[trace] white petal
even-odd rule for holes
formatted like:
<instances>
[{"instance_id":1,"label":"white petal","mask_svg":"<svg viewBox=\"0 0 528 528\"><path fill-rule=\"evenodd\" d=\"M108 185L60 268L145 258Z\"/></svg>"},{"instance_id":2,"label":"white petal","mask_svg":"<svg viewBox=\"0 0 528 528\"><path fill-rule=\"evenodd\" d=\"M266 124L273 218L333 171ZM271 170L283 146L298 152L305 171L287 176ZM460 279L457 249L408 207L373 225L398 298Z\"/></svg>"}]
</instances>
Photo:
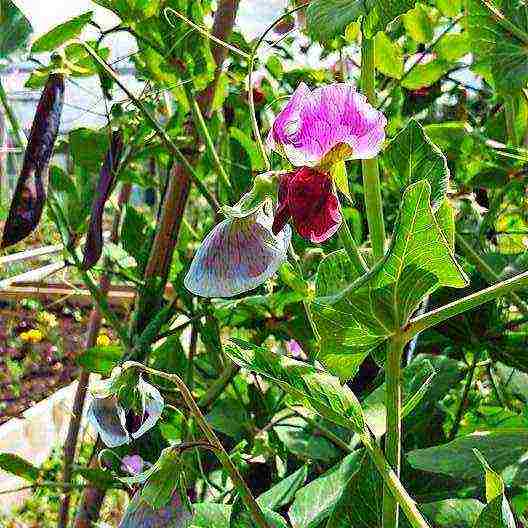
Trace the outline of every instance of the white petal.
<instances>
[{"instance_id":1,"label":"white petal","mask_svg":"<svg viewBox=\"0 0 528 528\"><path fill-rule=\"evenodd\" d=\"M87 418L101 437L104 444L108 447L113 448L129 443L131 440L126 428L126 418L124 409L119 405L116 395L112 395L104 397L94 397L90 403L87 413Z\"/></svg>"},{"instance_id":2,"label":"white petal","mask_svg":"<svg viewBox=\"0 0 528 528\"><path fill-rule=\"evenodd\" d=\"M162 413L164 406L164 401L158 389L152 385L146 382L140 377L138 384L138 390L142 399L142 404L143 414L141 427L131 435L135 440L152 428L158 421Z\"/></svg>"},{"instance_id":3,"label":"white petal","mask_svg":"<svg viewBox=\"0 0 528 528\"><path fill-rule=\"evenodd\" d=\"M261 211L258 215L246 218L228 218L213 228L204 240L195 255L184 281L186 288L193 293L205 297L231 297L256 288L272 276L286 259L288 246L291 238L291 231L288 225L276 236L271 232L272 217Z\"/></svg>"}]
</instances>

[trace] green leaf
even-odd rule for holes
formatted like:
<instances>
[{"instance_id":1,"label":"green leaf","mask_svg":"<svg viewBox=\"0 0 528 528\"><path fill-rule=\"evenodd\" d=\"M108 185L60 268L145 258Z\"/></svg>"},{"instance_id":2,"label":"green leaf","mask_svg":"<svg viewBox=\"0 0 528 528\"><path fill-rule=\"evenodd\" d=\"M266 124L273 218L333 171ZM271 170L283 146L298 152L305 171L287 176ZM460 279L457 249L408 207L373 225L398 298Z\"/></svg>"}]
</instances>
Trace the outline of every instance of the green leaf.
<instances>
[{"instance_id":1,"label":"green leaf","mask_svg":"<svg viewBox=\"0 0 528 528\"><path fill-rule=\"evenodd\" d=\"M214 429L237 440L241 440L243 436L249 429L250 424L248 415L246 409L238 399L227 397L217 401L211 410L206 416L207 420Z\"/></svg>"},{"instance_id":2,"label":"green leaf","mask_svg":"<svg viewBox=\"0 0 528 528\"><path fill-rule=\"evenodd\" d=\"M315 285L317 297L323 297L335 295L341 291L359 277L358 273L352 265L346 251L343 249L328 254L320 263L316 277L316 281Z\"/></svg>"},{"instance_id":3,"label":"green leaf","mask_svg":"<svg viewBox=\"0 0 528 528\"><path fill-rule=\"evenodd\" d=\"M177 449L169 447L164 449L154 467L154 471L150 473L149 477L141 492L141 498L155 509L161 508L166 506L172 498L175 491L180 487L185 474L185 470L184 463Z\"/></svg>"},{"instance_id":4,"label":"green leaf","mask_svg":"<svg viewBox=\"0 0 528 528\"><path fill-rule=\"evenodd\" d=\"M306 11L308 33L315 40L326 42L337 36L343 35L347 26L358 19L362 15L364 15L363 32L367 38L372 38L380 31L384 31L389 23L413 7L415 0L312 0Z\"/></svg>"},{"instance_id":5,"label":"green leaf","mask_svg":"<svg viewBox=\"0 0 528 528\"><path fill-rule=\"evenodd\" d=\"M477 526L476 522L484 506L481 502L475 499L448 499L420 505L420 510L430 522L430 525L436 528L473 528Z\"/></svg>"},{"instance_id":6,"label":"green leaf","mask_svg":"<svg viewBox=\"0 0 528 528\"><path fill-rule=\"evenodd\" d=\"M25 16L11 0L0 0L0 58L7 58L15 52L25 50L32 32L32 26Z\"/></svg>"},{"instance_id":7,"label":"green leaf","mask_svg":"<svg viewBox=\"0 0 528 528\"><path fill-rule=\"evenodd\" d=\"M491 72L491 78L487 79L494 83L499 91L507 93L516 92L525 86L528 79L528 48L525 43L497 21L478 0L468 0L466 22L467 34L471 44L471 48L476 57L476 66ZM524 32L528 32L528 8L523 2L502 2L502 12L507 19Z\"/></svg>"},{"instance_id":8,"label":"green leaf","mask_svg":"<svg viewBox=\"0 0 528 528\"><path fill-rule=\"evenodd\" d=\"M198 528L229 528L232 509L232 505L218 504L210 502L198 503L193 505L194 511L194 515L192 519L191 526Z\"/></svg>"},{"instance_id":9,"label":"green leaf","mask_svg":"<svg viewBox=\"0 0 528 528\"><path fill-rule=\"evenodd\" d=\"M451 442L443 445L411 451L407 455L407 460L413 468L433 473L439 473L463 480L479 480L481 473L481 465L474 453L473 449L478 449L489 463L496 471L500 472L510 465L518 464L523 461L528 451L528 431L519 429L506 430L484 431L457 438Z\"/></svg>"},{"instance_id":10,"label":"green leaf","mask_svg":"<svg viewBox=\"0 0 528 528\"><path fill-rule=\"evenodd\" d=\"M325 528L346 528L350 527L359 528L370 528L381 525L382 499L382 486L381 479L369 457L364 455L362 460L360 469L354 474L340 500L337 504Z\"/></svg>"},{"instance_id":11,"label":"green leaf","mask_svg":"<svg viewBox=\"0 0 528 528\"><path fill-rule=\"evenodd\" d=\"M105 375L110 374L112 370L119 362L122 359L124 351L122 347L118 345L111 345L107 346L98 346L90 348L85 351L77 358L77 362L81 367L90 372Z\"/></svg>"},{"instance_id":12,"label":"green leaf","mask_svg":"<svg viewBox=\"0 0 528 528\"><path fill-rule=\"evenodd\" d=\"M99 489L104 490L123 488L121 481L114 477L112 473L103 469L86 467L75 467L74 472L79 475Z\"/></svg>"},{"instance_id":13,"label":"green leaf","mask_svg":"<svg viewBox=\"0 0 528 528\"><path fill-rule=\"evenodd\" d=\"M433 27L427 11L425 7L419 3L414 8L402 16L402 20L405 28L409 36L415 41L419 43L426 43L433 39Z\"/></svg>"},{"instance_id":14,"label":"green leaf","mask_svg":"<svg viewBox=\"0 0 528 528\"><path fill-rule=\"evenodd\" d=\"M255 145L254 141L245 133L237 127L230 127L229 132L230 137L236 140L244 149L247 153L251 161L251 167L253 171L263 170L265 166L261 154Z\"/></svg>"},{"instance_id":15,"label":"green leaf","mask_svg":"<svg viewBox=\"0 0 528 528\"><path fill-rule=\"evenodd\" d=\"M317 297L313 305L314 320L321 337L321 350L319 358L331 371L343 378L353 376L357 364L357 358L362 354L366 356L407 323L410 316L417 308L424 297L442 286L462 287L467 284L466 276L458 264L445 237L437 223L430 205L430 184L423 180L408 187L404 194L399 217L391 246L384 260L369 273L357 280L337 294L327 297Z\"/></svg>"},{"instance_id":16,"label":"green leaf","mask_svg":"<svg viewBox=\"0 0 528 528\"><path fill-rule=\"evenodd\" d=\"M31 50L32 53L38 53L52 51L59 47L68 41L79 37L82 31L88 23L92 20L93 12L89 11L55 27L51 30L36 40L33 44Z\"/></svg>"},{"instance_id":17,"label":"green leaf","mask_svg":"<svg viewBox=\"0 0 528 528\"><path fill-rule=\"evenodd\" d=\"M435 51L439 57L447 61L456 61L472 51L471 50L468 39L466 34L447 34L442 37L435 47Z\"/></svg>"},{"instance_id":18,"label":"green leaf","mask_svg":"<svg viewBox=\"0 0 528 528\"><path fill-rule=\"evenodd\" d=\"M302 467L262 494L257 499L258 504L263 508L271 510L276 510L290 503L298 489L303 485L306 480L308 473L308 465L303 465Z\"/></svg>"},{"instance_id":19,"label":"green leaf","mask_svg":"<svg viewBox=\"0 0 528 528\"><path fill-rule=\"evenodd\" d=\"M462 0L435 0L436 5L438 9L442 12L442 14L448 17L453 17L457 16L460 12L462 8Z\"/></svg>"},{"instance_id":20,"label":"green leaf","mask_svg":"<svg viewBox=\"0 0 528 528\"><path fill-rule=\"evenodd\" d=\"M255 346L250 343L238 339L232 340L233 345L229 344L225 346L226 352L233 361L240 366L270 379L323 417L337 424L363 434L365 425L360 404L351 390L345 385L341 385L338 379L308 364L283 356L273 353L264 348Z\"/></svg>"},{"instance_id":21,"label":"green leaf","mask_svg":"<svg viewBox=\"0 0 528 528\"><path fill-rule=\"evenodd\" d=\"M378 70L385 75L392 78L399 79L402 77L404 69L403 53L401 47L397 44L391 41L389 37L383 32L379 32L375 38L375 65Z\"/></svg>"},{"instance_id":22,"label":"green leaf","mask_svg":"<svg viewBox=\"0 0 528 528\"><path fill-rule=\"evenodd\" d=\"M480 514L477 524L475 526L486 528L516 528L516 524L510 507L504 493L505 490L504 483L500 475L493 470L478 449L474 449L474 454L483 466L485 474L485 484L487 505Z\"/></svg>"},{"instance_id":23,"label":"green leaf","mask_svg":"<svg viewBox=\"0 0 528 528\"><path fill-rule=\"evenodd\" d=\"M450 173L445 156L437 146L433 144L422 126L416 120L411 119L406 126L391 142L385 154L385 158L399 187L403 190L408 186L421 180L427 180L431 187L431 197L434 208L444 200L448 188Z\"/></svg>"},{"instance_id":24,"label":"green leaf","mask_svg":"<svg viewBox=\"0 0 528 528\"><path fill-rule=\"evenodd\" d=\"M358 450L344 458L341 463L320 477L311 482L296 493L294 502L288 511L289 517L293 528L312 528L318 526L320 522L329 516L343 495L350 480L360 467L363 456L362 452Z\"/></svg>"},{"instance_id":25,"label":"green leaf","mask_svg":"<svg viewBox=\"0 0 528 528\"><path fill-rule=\"evenodd\" d=\"M40 469L17 455L8 453L0 453L0 469L24 479L30 482L36 482L40 475Z\"/></svg>"},{"instance_id":26,"label":"green leaf","mask_svg":"<svg viewBox=\"0 0 528 528\"><path fill-rule=\"evenodd\" d=\"M441 202L440 205L435 213L435 218L445 237L451 250L454 251L455 245L455 211L448 198L444 198Z\"/></svg>"},{"instance_id":27,"label":"green leaf","mask_svg":"<svg viewBox=\"0 0 528 528\"><path fill-rule=\"evenodd\" d=\"M126 208L121 234L121 239L124 250L136 260L139 266L146 259L148 248L145 243L147 238L148 223L144 215L139 212L133 207L129 205Z\"/></svg>"},{"instance_id":28,"label":"green leaf","mask_svg":"<svg viewBox=\"0 0 528 528\"><path fill-rule=\"evenodd\" d=\"M297 416L282 419L272 429L282 443L285 449L300 459L318 461L327 464L339 460L342 455L342 451L338 448L331 441L317 433L317 427L313 424L308 423L305 419Z\"/></svg>"},{"instance_id":29,"label":"green leaf","mask_svg":"<svg viewBox=\"0 0 528 528\"><path fill-rule=\"evenodd\" d=\"M442 78L450 69L454 64L439 58L429 62L417 64L401 82L402 86L410 90L416 90L420 88L428 87L432 85Z\"/></svg>"},{"instance_id":30,"label":"green leaf","mask_svg":"<svg viewBox=\"0 0 528 528\"><path fill-rule=\"evenodd\" d=\"M108 133L100 132L86 128L79 128L69 132L69 142L70 150L74 163L83 167L95 173L99 171L101 165L109 145Z\"/></svg>"}]
</instances>

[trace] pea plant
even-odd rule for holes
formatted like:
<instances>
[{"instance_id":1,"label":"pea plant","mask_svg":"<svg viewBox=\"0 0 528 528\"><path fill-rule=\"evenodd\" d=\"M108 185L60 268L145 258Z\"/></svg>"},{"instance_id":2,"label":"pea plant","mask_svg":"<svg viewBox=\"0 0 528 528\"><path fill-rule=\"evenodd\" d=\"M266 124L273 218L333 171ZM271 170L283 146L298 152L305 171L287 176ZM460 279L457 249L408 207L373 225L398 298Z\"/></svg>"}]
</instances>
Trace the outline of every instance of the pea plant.
<instances>
[{"instance_id":1,"label":"pea plant","mask_svg":"<svg viewBox=\"0 0 528 528\"><path fill-rule=\"evenodd\" d=\"M79 352L80 377L64 451L58 528L96 526L107 489L118 488L131 495L119 527L198 527L511 528L527 526L528 368L525 349L528 323L526 248L528 225L525 178L528 159L528 7L520 0L405 0L315 0L295 2L252 42L243 37L238 0L93 0L117 15L120 23L108 29L96 25L90 11L53 29L35 41L29 53L46 55L26 84L42 91L3 234L2 249L23 241L47 214L62 239L67 268L89 291L94 304L84 349ZM58 138L65 87L86 76L96 77L108 109L106 125L100 129L76 129ZM109 36L125 32L134 38L138 50L131 57L141 93L115 71ZM89 468L74 464L84 402L88 419L97 435ZM0 454L0 466L44 487L38 466L13 456ZM114 283L134 287L135 301L127 311L117 311L106 296ZM116 342L97 341L102 319L112 328ZM66 167L53 163L53 150L67 154ZM99 38L82 41L81 32L90 25Z\"/></svg>"}]
</instances>

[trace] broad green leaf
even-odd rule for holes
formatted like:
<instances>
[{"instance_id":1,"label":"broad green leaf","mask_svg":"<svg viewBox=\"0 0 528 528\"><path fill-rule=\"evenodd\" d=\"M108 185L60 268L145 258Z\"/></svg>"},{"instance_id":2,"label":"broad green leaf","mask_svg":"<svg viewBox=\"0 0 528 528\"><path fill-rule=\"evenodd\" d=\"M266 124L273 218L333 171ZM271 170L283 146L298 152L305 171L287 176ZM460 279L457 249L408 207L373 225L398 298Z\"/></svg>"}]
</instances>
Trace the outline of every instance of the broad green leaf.
<instances>
[{"instance_id":1,"label":"broad green leaf","mask_svg":"<svg viewBox=\"0 0 528 528\"><path fill-rule=\"evenodd\" d=\"M134 258L139 265L146 259L148 248L148 244L146 244L148 227L148 223L145 217L133 207L129 205L126 208L121 234L122 245L125 251Z\"/></svg>"},{"instance_id":2,"label":"broad green leaf","mask_svg":"<svg viewBox=\"0 0 528 528\"><path fill-rule=\"evenodd\" d=\"M0 58L7 58L15 52L24 50L28 43L29 38L32 32L32 26L25 16L11 0L0 0Z\"/></svg>"},{"instance_id":3,"label":"broad green leaf","mask_svg":"<svg viewBox=\"0 0 528 528\"><path fill-rule=\"evenodd\" d=\"M441 201L439 206L435 213L435 218L445 237L452 251L454 251L455 245L455 211L448 198L446 197Z\"/></svg>"},{"instance_id":4,"label":"broad green leaf","mask_svg":"<svg viewBox=\"0 0 528 528\"><path fill-rule=\"evenodd\" d=\"M273 511L267 509L263 509L262 513L269 527L270 528L289 528L289 525L281 515ZM239 514L237 518L231 521L231 528L258 528L258 526L248 511L244 511Z\"/></svg>"},{"instance_id":5,"label":"broad green leaf","mask_svg":"<svg viewBox=\"0 0 528 528\"><path fill-rule=\"evenodd\" d=\"M409 36L415 41L419 43L426 43L433 39L433 26L426 9L422 4L418 3L415 7L402 16L402 20L405 28Z\"/></svg>"},{"instance_id":6,"label":"broad green leaf","mask_svg":"<svg viewBox=\"0 0 528 528\"><path fill-rule=\"evenodd\" d=\"M270 510L276 510L289 503L290 503L298 489L303 485L306 480L308 473L308 465L303 465L302 467L262 494L257 498L257 502L262 508L266 508Z\"/></svg>"},{"instance_id":7,"label":"broad green leaf","mask_svg":"<svg viewBox=\"0 0 528 528\"><path fill-rule=\"evenodd\" d=\"M433 144L422 126L416 120L411 119L406 126L391 142L386 152L385 157L395 179L402 189L421 180L427 180L431 187L431 198L434 207L438 206L445 198L449 182L450 173L445 156L437 146Z\"/></svg>"},{"instance_id":8,"label":"broad green leaf","mask_svg":"<svg viewBox=\"0 0 528 528\"><path fill-rule=\"evenodd\" d=\"M110 345L108 346L98 346L90 348L83 352L77 359L77 363L86 370L93 373L97 373L105 375L109 375L114 367L119 363L123 356L124 351L122 347L117 345Z\"/></svg>"},{"instance_id":9,"label":"broad green leaf","mask_svg":"<svg viewBox=\"0 0 528 528\"><path fill-rule=\"evenodd\" d=\"M485 473L485 484L487 504L481 513L477 522L476 526L484 528L516 528L516 524L510 507L504 492L505 490L504 483L500 475L495 472L490 466L482 454L476 448L473 452L482 465Z\"/></svg>"},{"instance_id":10,"label":"broad green leaf","mask_svg":"<svg viewBox=\"0 0 528 528\"><path fill-rule=\"evenodd\" d=\"M402 48L397 44L391 41L389 37L383 32L379 32L375 38L375 64L377 69L386 76L398 79L402 77L404 69Z\"/></svg>"},{"instance_id":11,"label":"broad green leaf","mask_svg":"<svg viewBox=\"0 0 528 528\"><path fill-rule=\"evenodd\" d=\"M273 381L323 417L337 424L360 433L364 433L364 420L360 404L351 390L345 385L341 385L338 379L308 364L281 355L275 354L266 349L238 339L225 346L226 352L235 363L242 367L255 372Z\"/></svg>"},{"instance_id":12,"label":"broad green leaf","mask_svg":"<svg viewBox=\"0 0 528 528\"><path fill-rule=\"evenodd\" d=\"M194 513L191 523L191 525L197 528L229 528L232 508L232 505L218 504L210 502L198 503L193 505Z\"/></svg>"},{"instance_id":13,"label":"broad green leaf","mask_svg":"<svg viewBox=\"0 0 528 528\"><path fill-rule=\"evenodd\" d=\"M180 486L185 473L185 468L184 463L177 449L169 447L163 450L158 460L155 464L154 469L149 475L149 477L141 492L141 498L155 509L161 508L166 506Z\"/></svg>"},{"instance_id":14,"label":"broad green leaf","mask_svg":"<svg viewBox=\"0 0 528 528\"><path fill-rule=\"evenodd\" d=\"M93 12L89 11L55 27L51 30L36 40L33 44L31 50L32 53L38 53L52 51L59 47L68 41L79 37L82 31L92 19Z\"/></svg>"},{"instance_id":15,"label":"broad green leaf","mask_svg":"<svg viewBox=\"0 0 528 528\"><path fill-rule=\"evenodd\" d=\"M102 490L106 490L119 488L123 488L122 482L115 477L111 472L99 468L83 467L74 467L74 472L80 475L85 479L96 487Z\"/></svg>"},{"instance_id":16,"label":"broad green leaf","mask_svg":"<svg viewBox=\"0 0 528 528\"><path fill-rule=\"evenodd\" d=\"M389 23L413 7L416 0L312 0L306 11L308 32L313 39L325 42L339 35L343 35L347 26L351 23L356 21L360 16L364 15L363 26L364 35L368 38L372 38L380 31L384 31Z\"/></svg>"},{"instance_id":17,"label":"broad green leaf","mask_svg":"<svg viewBox=\"0 0 528 528\"><path fill-rule=\"evenodd\" d=\"M363 456L363 452L359 450L344 458L340 464L300 489L295 495L295 499L288 513L293 528L313 528L330 515L344 493L350 480L360 467Z\"/></svg>"},{"instance_id":18,"label":"broad green leaf","mask_svg":"<svg viewBox=\"0 0 528 528\"><path fill-rule=\"evenodd\" d=\"M236 127L230 127L229 132L230 137L236 140L244 149L247 153L251 161L251 167L253 171L258 171L264 169L264 163L261 154L255 145L254 141L245 133L240 129Z\"/></svg>"},{"instance_id":19,"label":"broad green leaf","mask_svg":"<svg viewBox=\"0 0 528 528\"><path fill-rule=\"evenodd\" d=\"M450 17L454 17L458 15L462 8L462 0L435 0L436 5L443 15Z\"/></svg>"},{"instance_id":20,"label":"broad green leaf","mask_svg":"<svg viewBox=\"0 0 528 528\"><path fill-rule=\"evenodd\" d=\"M326 297L317 297L313 305L314 319L321 337L321 350L319 358L330 370L343 378L351 377L357 367L357 359L378 347L398 329L404 326L423 298L441 286L462 287L467 284L466 276L456 261L448 242L437 223L430 205L430 185L426 180L410 185L404 193L400 214L390 249L384 260L368 274L355 281L338 294Z\"/></svg>"},{"instance_id":21,"label":"broad green leaf","mask_svg":"<svg viewBox=\"0 0 528 528\"><path fill-rule=\"evenodd\" d=\"M339 460L342 455L342 451L326 438L317 434L317 428L299 416L294 416L283 419L272 429L282 443L285 449L300 459L318 461L327 464Z\"/></svg>"},{"instance_id":22,"label":"broad green leaf","mask_svg":"<svg viewBox=\"0 0 528 528\"><path fill-rule=\"evenodd\" d=\"M407 460L412 467L419 470L447 475L462 480L478 480L482 472L480 462L475 456L473 449L478 449L495 471L500 472L509 466L521 463L525 458L528 451L528 431L520 429L476 432L470 435L459 437L452 441L443 445L411 451L407 455Z\"/></svg>"},{"instance_id":23,"label":"broad green leaf","mask_svg":"<svg viewBox=\"0 0 528 528\"><path fill-rule=\"evenodd\" d=\"M479 0L468 0L466 22L467 34L471 44L472 51L476 56L476 65L491 72L491 78L498 90L509 93L516 92L525 86L528 79L528 49L525 42L521 40L494 18ZM508 2L501 5L503 15L522 31L528 32L528 7L522 2Z\"/></svg>"},{"instance_id":24,"label":"broad green leaf","mask_svg":"<svg viewBox=\"0 0 528 528\"><path fill-rule=\"evenodd\" d=\"M448 34L443 36L436 46L434 48L439 57L447 61L456 61L460 59L465 55L471 51L471 49L466 34Z\"/></svg>"},{"instance_id":25,"label":"broad green leaf","mask_svg":"<svg viewBox=\"0 0 528 528\"><path fill-rule=\"evenodd\" d=\"M229 397L225 397L217 401L211 410L206 416L207 422L216 430L239 441L241 440L243 436L250 428L249 418L246 409L238 399Z\"/></svg>"},{"instance_id":26,"label":"broad green leaf","mask_svg":"<svg viewBox=\"0 0 528 528\"><path fill-rule=\"evenodd\" d=\"M448 499L420 505L420 509L432 527L439 528L475 528L477 520L484 506L479 500L473 499Z\"/></svg>"},{"instance_id":27,"label":"broad green leaf","mask_svg":"<svg viewBox=\"0 0 528 528\"><path fill-rule=\"evenodd\" d=\"M410 90L415 90L433 85L447 73L452 66L452 63L441 59L436 59L426 63L417 64L407 76L401 82L402 86Z\"/></svg>"},{"instance_id":28,"label":"broad green leaf","mask_svg":"<svg viewBox=\"0 0 528 528\"><path fill-rule=\"evenodd\" d=\"M36 482L41 474L39 468L17 455L9 453L0 453L0 469L7 472L22 478L30 482Z\"/></svg>"},{"instance_id":29,"label":"broad green leaf","mask_svg":"<svg viewBox=\"0 0 528 528\"><path fill-rule=\"evenodd\" d=\"M108 149L109 143L109 138L107 133L101 132L86 128L79 128L69 132L69 142L70 150L73 160L76 165L80 165L95 173L99 171L103 159Z\"/></svg>"},{"instance_id":30,"label":"broad green leaf","mask_svg":"<svg viewBox=\"0 0 528 528\"><path fill-rule=\"evenodd\" d=\"M504 483L502 479L490 466L478 449L474 449L473 452L482 465L485 475L485 481L486 501L489 503L499 496L503 494L505 490Z\"/></svg>"},{"instance_id":31,"label":"broad green leaf","mask_svg":"<svg viewBox=\"0 0 528 528\"><path fill-rule=\"evenodd\" d=\"M129 20L136 22L140 19L151 17L158 14L160 6L160 0L94 0L95 3L113 11L124 20Z\"/></svg>"},{"instance_id":32,"label":"broad green leaf","mask_svg":"<svg viewBox=\"0 0 528 528\"><path fill-rule=\"evenodd\" d=\"M364 455L362 460L360 469L354 474L347 487L336 506L325 528L346 528L350 527L359 528L370 528L381 526L382 502L382 488L381 479L370 458Z\"/></svg>"},{"instance_id":33,"label":"broad green leaf","mask_svg":"<svg viewBox=\"0 0 528 528\"><path fill-rule=\"evenodd\" d=\"M358 273L352 265L346 251L343 249L332 252L323 259L319 265L315 285L316 290L314 295L321 297L331 296L337 294L359 277Z\"/></svg>"}]
</instances>

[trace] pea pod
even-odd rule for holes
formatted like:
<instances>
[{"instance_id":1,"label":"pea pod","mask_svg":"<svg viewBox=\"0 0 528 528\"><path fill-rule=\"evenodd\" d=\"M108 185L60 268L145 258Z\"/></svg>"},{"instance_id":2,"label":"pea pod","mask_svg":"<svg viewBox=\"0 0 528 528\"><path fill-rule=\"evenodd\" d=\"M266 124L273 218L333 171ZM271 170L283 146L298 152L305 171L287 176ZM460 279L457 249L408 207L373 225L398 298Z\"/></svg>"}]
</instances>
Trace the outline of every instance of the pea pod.
<instances>
[{"instance_id":1,"label":"pea pod","mask_svg":"<svg viewBox=\"0 0 528 528\"><path fill-rule=\"evenodd\" d=\"M55 73L50 75L45 86L37 107L26 149L22 168L11 204L7 221L4 228L1 248L6 248L20 241L29 235L37 227L41 217L46 198L46 189L48 174L48 167L52 154L59 128L64 99L64 75Z\"/></svg>"},{"instance_id":2,"label":"pea pod","mask_svg":"<svg viewBox=\"0 0 528 528\"><path fill-rule=\"evenodd\" d=\"M115 182L116 172L121 158L123 147L123 136L121 131L117 130L112 133L111 143L100 171L100 176L92 204L91 214L83 256L82 268L86 270L92 267L99 259L102 253L103 241L103 227L102 227L104 208L109 197Z\"/></svg>"}]
</instances>

